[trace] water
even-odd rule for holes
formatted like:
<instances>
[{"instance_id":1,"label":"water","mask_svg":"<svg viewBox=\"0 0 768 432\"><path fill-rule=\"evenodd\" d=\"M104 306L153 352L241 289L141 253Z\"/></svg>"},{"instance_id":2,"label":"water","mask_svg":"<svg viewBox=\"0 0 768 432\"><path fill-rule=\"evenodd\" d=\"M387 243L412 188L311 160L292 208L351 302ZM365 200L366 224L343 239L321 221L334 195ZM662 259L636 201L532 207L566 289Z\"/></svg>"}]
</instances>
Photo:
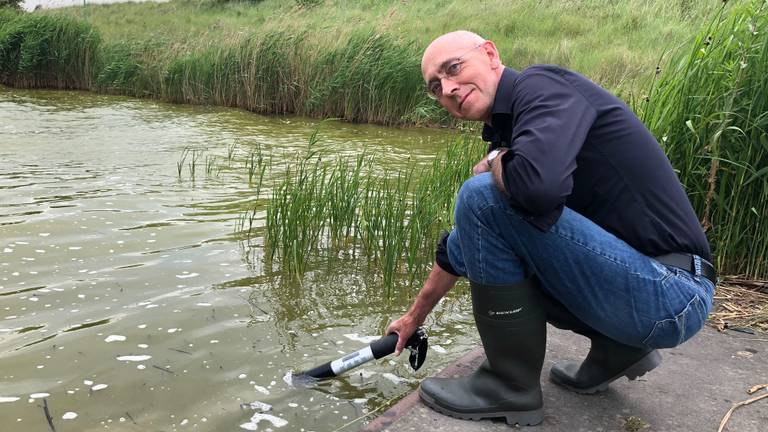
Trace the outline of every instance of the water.
<instances>
[{"instance_id":1,"label":"water","mask_svg":"<svg viewBox=\"0 0 768 432\"><path fill-rule=\"evenodd\" d=\"M253 206L254 193L243 167L247 153L258 144L278 163L304 150L310 133L319 126L323 153L355 154L363 150L379 154L382 165L395 168L410 158L427 163L448 137L439 131L394 129L292 118L268 118L237 110L166 105L155 102L77 92L25 91L0 88L0 431L49 430L43 407L45 400L57 431L285 430L334 431L414 389L420 379L430 375L469 349L476 342L465 286L441 303L427 323L431 345L425 366L416 373L409 368L406 355L369 363L340 378L311 388L294 389L282 379L290 370L303 370L361 348L405 310L419 285L387 294L380 281L368 277L365 265L313 263L300 284L264 264L258 235L250 244L233 232L239 214ZM179 179L176 165L184 148L192 148L223 160L234 143L235 155L215 176L200 166L193 181L186 166Z\"/></svg>"}]
</instances>

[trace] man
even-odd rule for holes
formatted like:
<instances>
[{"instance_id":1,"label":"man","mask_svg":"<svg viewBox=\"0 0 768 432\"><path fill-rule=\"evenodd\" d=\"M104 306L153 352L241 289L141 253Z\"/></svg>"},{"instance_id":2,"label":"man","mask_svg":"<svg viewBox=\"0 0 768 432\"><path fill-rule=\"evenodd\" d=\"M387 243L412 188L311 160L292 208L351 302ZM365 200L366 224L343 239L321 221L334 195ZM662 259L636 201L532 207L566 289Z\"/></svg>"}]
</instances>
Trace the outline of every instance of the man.
<instances>
[{"instance_id":1,"label":"man","mask_svg":"<svg viewBox=\"0 0 768 432\"><path fill-rule=\"evenodd\" d=\"M677 346L695 334L703 325L712 305L715 275L706 238L673 169L656 140L622 101L580 75L554 66L534 66L520 72L504 67L494 44L471 32L459 31L436 38L423 53L422 71L429 93L457 119L484 121L483 139L490 142L488 155L474 167L474 176L464 183L456 199L455 228L438 247L435 266L408 312L389 326L388 332L399 333L398 355L407 339L460 276L469 278L475 320L488 359L471 376L454 379L427 378L419 388L423 402L439 412L465 419L505 417L508 424L535 425L543 420L540 374L544 357L547 321L560 328L572 330L591 339L590 352L582 363L556 363L549 373L550 380L570 390L584 394L605 390L609 383L623 376L633 379L657 367L662 359L656 349Z\"/></svg>"}]
</instances>

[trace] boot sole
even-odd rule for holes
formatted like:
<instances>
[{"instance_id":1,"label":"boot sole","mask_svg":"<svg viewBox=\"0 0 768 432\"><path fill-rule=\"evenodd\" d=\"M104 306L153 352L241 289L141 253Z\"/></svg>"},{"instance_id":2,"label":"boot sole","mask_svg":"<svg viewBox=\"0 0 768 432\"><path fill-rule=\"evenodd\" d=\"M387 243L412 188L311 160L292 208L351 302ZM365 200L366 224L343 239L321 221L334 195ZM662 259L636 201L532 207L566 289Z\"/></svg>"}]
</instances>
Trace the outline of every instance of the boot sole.
<instances>
[{"instance_id":1,"label":"boot sole","mask_svg":"<svg viewBox=\"0 0 768 432\"><path fill-rule=\"evenodd\" d=\"M653 350L643 358L615 376L592 387L583 388L575 387L563 381L555 375L550 372L550 381L579 394L593 394L607 390L610 383L622 377L626 377L631 381L641 377L661 364L661 356L657 350Z\"/></svg>"},{"instance_id":2,"label":"boot sole","mask_svg":"<svg viewBox=\"0 0 768 432\"><path fill-rule=\"evenodd\" d=\"M432 398L419 389L419 395L423 403L432 409L442 414L452 417L464 420L479 420L497 418L503 417L508 425L532 426L537 425L542 422L544 417L542 409L526 411L497 411L469 413L455 411L440 405Z\"/></svg>"}]
</instances>

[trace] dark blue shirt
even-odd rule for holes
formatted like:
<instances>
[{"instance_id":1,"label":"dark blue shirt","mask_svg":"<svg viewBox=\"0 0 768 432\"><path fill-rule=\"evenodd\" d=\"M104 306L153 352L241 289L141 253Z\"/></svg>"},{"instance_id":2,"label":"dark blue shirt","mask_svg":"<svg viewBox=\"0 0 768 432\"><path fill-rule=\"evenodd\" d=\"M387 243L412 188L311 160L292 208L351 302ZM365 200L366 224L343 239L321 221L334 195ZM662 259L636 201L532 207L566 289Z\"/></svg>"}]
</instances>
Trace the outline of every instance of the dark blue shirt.
<instances>
[{"instance_id":1,"label":"dark blue shirt","mask_svg":"<svg viewBox=\"0 0 768 432\"><path fill-rule=\"evenodd\" d=\"M709 245L688 198L667 157L653 136L626 104L604 89L577 73L551 65L536 65L519 72L506 67L501 77L492 109L491 125L486 124L482 135L484 140L490 142L489 150L501 147L510 148L502 157L504 187L509 197L509 204L540 230L547 231L559 218L564 206L576 211L646 255L657 256L674 252L692 253L711 261ZM447 259L445 238L437 250L437 264L446 271L456 274Z\"/></svg>"}]
</instances>

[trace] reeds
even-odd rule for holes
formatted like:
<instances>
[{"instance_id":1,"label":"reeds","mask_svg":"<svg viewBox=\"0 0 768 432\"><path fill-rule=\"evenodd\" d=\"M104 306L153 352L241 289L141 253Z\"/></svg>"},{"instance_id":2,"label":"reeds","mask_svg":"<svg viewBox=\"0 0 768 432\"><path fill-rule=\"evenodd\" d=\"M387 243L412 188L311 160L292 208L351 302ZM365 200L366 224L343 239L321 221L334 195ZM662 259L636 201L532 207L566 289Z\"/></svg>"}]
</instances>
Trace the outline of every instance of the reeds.
<instances>
[{"instance_id":1,"label":"reeds","mask_svg":"<svg viewBox=\"0 0 768 432\"><path fill-rule=\"evenodd\" d=\"M638 107L642 119L663 145L702 221L721 272L763 278L768 276L768 141L768 4L763 1L755 1L728 12L723 10L695 39L687 49L676 54L660 74L648 96Z\"/></svg>"},{"instance_id":2,"label":"reeds","mask_svg":"<svg viewBox=\"0 0 768 432\"><path fill-rule=\"evenodd\" d=\"M97 64L101 40L98 32L86 22L63 16L45 16L17 12L6 9L0 9L0 83L15 86L33 88L90 89Z\"/></svg>"},{"instance_id":3,"label":"reeds","mask_svg":"<svg viewBox=\"0 0 768 432\"><path fill-rule=\"evenodd\" d=\"M417 277L422 276L433 261L434 248L441 230L451 227L453 199L460 185L471 174L471 168L482 155L484 147L465 136L458 136L427 166L419 166L414 163L393 171L382 171L376 167L375 155L361 154L353 158L340 157L329 161L313 150L318 140L317 134L313 134L306 153L300 156L287 167L281 180L277 182L266 210L265 248L267 259L292 276L300 277L311 263L342 259L367 262L369 271L380 277L384 286L391 287L399 283L412 283Z\"/></svg>"},{"instance_id":4,"label":"reeds","mask_svg":"<svg viewBox=\"0 0 768 432\"><path fill-rule=\"evenodd\" d=\"M425 97L419 69L420 52L411 41L363 28L331 42L321 42L307 37L307 32L299 30L272 30L239 37L196 48L171 46L162 41L143 41L102 44L98 32L86 22L61 15L26 14L4 11L0 17L0 82L12 86L86 89L142 97L152 97L172 102L237 107L260 113L277 114L294 114L393 125L421 122L436 114L433 103Z\"/></svg>"}]
</instances>

